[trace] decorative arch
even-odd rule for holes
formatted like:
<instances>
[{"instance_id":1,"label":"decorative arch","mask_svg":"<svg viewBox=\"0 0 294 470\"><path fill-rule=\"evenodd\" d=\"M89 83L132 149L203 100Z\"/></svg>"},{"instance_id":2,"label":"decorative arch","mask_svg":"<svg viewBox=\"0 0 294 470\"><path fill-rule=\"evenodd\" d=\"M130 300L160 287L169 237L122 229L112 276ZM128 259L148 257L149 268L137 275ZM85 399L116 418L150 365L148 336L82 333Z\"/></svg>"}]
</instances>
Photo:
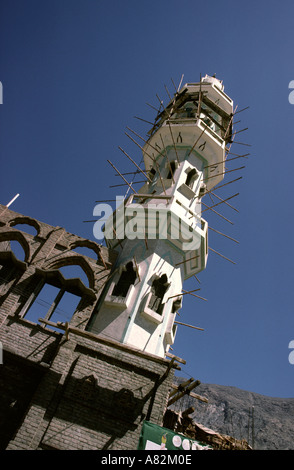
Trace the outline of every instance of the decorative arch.
<instances>
[{"instance_id":1,"label":"decorative arch","mask_svg":"<svg viewBox=\"0 0 294 470\"><path fill-rule=\"evenodd\" d=\"M159 276L155 276L152 283L151 290L151 294L148 307L160 315L162 315L164 306L163 299L166 292L170 285L168 282L168 279L166 274L162 274L159 278Z\"/></svg>"},{"instance_id":2,"label":"decorative arch","mask_svg":"<svg viewBox=\"0 0 294 470\"><path fill-rule=\"evenodd\" d=\"M81 256L77 256L76 255L72 256L68 256L60 258L49 264L48 267L50 269L58 269L62 267L68 266L77 265L81 267L85 273L88 279L90 289L94 289L95 287L95 278L94 273L91 267L87 261Z\"/></svg>"},{"instance_id":3,"label":"decorative arch","mask_svg":"<svg viewBox=\"0 0 294 470\"><path fill-rule=\"evenodd\" d=\"M17 231L6 231L4 232L0 232L0 242L11 241L16 241L20 244L24 251L25 256L24 261L27 262L30 260L30 247L25 237L21 232Z\"/></svg>"},{"instance_id":4,"label":"decorative arch","mask_svg":"<svg viewBox=\"0 0 294 470\"><path fill-rule=\"evenodd\" d=\"M137 277L137 273L132 261L130 261L121 269L121 273L117 283L115 285L111 294L115 296L126 297L130 287L134 284Z\"/></svg>"},{"instance_id":5,"label":"decorative arch","mask_svg":"<svg viewBox=\"0 0 294 470\"><path fill-rule=\"evenodd\" d=\"M36 220L26 216L20 216L13 219L9 222L9 226L12 227L14 227L18 225L28 225L32 227L36 230L36 235L39 235L41 229L39 224Z\"/></svg>"},{"instance_id":6,"label":"decorative arch","mask_svg":"<svg viewBox=\"0 0 294 470\"><path fill-rule=\"evenodd\" d=\"M196 169L191 167L187 173L186 181L185 184L192 189L195 181L198 176L198 173Z\"/></svg>"},{"instance_id":7,"label":"decorative arch","mask_svg":"<svg viewBox=\"0 0 294 470\"><path fill-rule=\"evenodd\" d=\"M95 254L96 255L95 258L102 261L101 250L99 246L95 243L88 240L79 240L70 244L70 249L73 250L80 247L82 248L86 248L93 251Z\"/></svg>"}]
</instances>

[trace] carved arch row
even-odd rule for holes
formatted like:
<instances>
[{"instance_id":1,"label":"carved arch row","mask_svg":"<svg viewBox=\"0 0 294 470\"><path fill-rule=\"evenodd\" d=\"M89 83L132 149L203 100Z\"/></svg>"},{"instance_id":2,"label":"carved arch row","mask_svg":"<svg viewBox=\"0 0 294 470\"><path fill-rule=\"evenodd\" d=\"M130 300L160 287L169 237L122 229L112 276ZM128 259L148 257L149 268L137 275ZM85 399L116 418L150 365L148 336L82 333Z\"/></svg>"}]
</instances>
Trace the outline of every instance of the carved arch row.
<instances>
[{"instance_id":1,"label":"carved arch row","mask_svg":"<svg viewBox=\"0 0 294 470\"><path fill-rule=\"evenodd\" d=\"M78 265L82 268L86 275L88 279L90 288L95 290L95 276L93 270L88 262L81 256L77 255L73 255L60 258L50 263L46 263L42 268L53 269L58 269L65 266ZM14 230L12 231L8 231L0 232L0 242L5 242L16 241L20 244L24 251L24 262L29 263L31 259L31 251L30 246L23 233L19 231Z\"/></svg>"}]
</instances>

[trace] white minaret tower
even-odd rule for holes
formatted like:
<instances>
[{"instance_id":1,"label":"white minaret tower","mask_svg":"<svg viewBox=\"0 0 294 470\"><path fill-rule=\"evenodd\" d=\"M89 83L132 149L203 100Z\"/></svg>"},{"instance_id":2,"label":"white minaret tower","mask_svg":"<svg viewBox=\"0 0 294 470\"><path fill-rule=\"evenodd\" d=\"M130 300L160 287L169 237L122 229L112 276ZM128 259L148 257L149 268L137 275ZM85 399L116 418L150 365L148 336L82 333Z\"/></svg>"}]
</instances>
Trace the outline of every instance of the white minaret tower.
<instances>
[{"instance_id":1,"label":"white minaret tower","mask_svg":"<svg viewBox=\"0 0 294 470\"><path fill-rule=\"evenodd\" d=\"M181 307L183 282L206 268L208 249L208 224L201 216L201 197L224 178L225 147L232 133L233 101L225 94L223 84L214 77L205 76L199 83L186 84L158 116L142 149L147 180L141 189L123 202L105 225L105 238L108 246L119 252L116 266L102 293L96 313L91 322L89 330L163 358L174 341L176 332L175 315Z\"/></svg>"}]
</instances>

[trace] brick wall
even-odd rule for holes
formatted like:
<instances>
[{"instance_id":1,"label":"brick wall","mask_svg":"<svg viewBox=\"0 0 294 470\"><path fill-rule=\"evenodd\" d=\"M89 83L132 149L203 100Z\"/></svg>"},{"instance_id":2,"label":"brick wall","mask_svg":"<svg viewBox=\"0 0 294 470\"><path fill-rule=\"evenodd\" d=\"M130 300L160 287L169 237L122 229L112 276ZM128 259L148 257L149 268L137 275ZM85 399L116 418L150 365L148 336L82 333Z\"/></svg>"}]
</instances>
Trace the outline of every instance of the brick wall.
<instances>
[{"instance_id":1,"label":"brick wall","mask_svg":"<svg viewBox=\"0 0 294 470\"><path fill-rule=\"evenodd\" d=\"M143 421L146 419L158 424L162 424L173 376L174 367L171 362L139 351L111 340L105 339L86 331L87 325L93 313L105 282L115 262L116 254L97 244L69 233L62 228L52 226L14 212L0 205L0 340L4 348L3 363L0 367L0 395L4 397L0 410L0 448L15 449L93 449L136 449ZM41 283L51 284L77 294L82 298L67 325L63 325L57 330L50 325L28 320L26 314L28 306L35 301ZM87 274L88 286L78 280L66 279L60 272L60 267L77 264ZM10 243L14 240L20 244L24 252L24 259L20 260L12 253ZM89 247L93 253L93 258L77 253L77 246ZM35 228L36 234L32 235L21 229L28 225Z\"/></svg>"}]
</instances>

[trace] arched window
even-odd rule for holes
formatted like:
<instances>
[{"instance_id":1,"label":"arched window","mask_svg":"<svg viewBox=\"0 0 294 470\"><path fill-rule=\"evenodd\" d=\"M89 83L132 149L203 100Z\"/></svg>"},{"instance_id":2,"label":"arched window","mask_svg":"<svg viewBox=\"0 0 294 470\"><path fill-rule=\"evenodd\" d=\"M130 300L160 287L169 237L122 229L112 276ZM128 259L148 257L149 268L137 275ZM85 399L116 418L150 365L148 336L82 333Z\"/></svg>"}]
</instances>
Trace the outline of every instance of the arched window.
<instances>
[{"instance_id":1,"label":"arched window","mask_svg":"<svg viewBox=\"0 0 294 470\"><path fill-rule=\"evenodd\" d=\"M25 319L38 324L40 318L54 323L61 322L69 322L81 299L81 296L68 292L64 286L56 287L58 286L46 283L41 281L33 295L32 295L29 303L25 307L23 312ZM57 328L53 328L57 331L61 331Z\"/></svg>"},{"instance_id":2,"label":"arched window","mask_svg":"<svg viewBox=\"0 0 294 470\"><path fill-rule=\"evenodd\" d=\"M129 262L123 270L119 279L112 292L112 295L119 297L126 297L130 286L134 284L137 275L132 262Z\"/></svg>"},{"instance_id":3,"label":"arched window","mask_svg":"<svg viewBox=\"0 0 294 470\"><path fill-rule=\"evenodd\" d=\"M180 310L182 306L182 299L183 298L179 297L177 298L173 301L172 308L172 313L175 313L179 311L177 310Z\"/></svg>"},{"instance_id":4,"label":"arched window","mask_svg":"<svg viewBox=\"0 0 294 470\"><path fill-rule=\"evenodd\" d=\"M175 161L171 161L168 166L169 170L167 177L167 179L172 179L176 170L176 163Z\"/></svg>"},{"instance_id":5,"label":"arched window","mask_svg":"<svg viewBox=\"0 0 294 470\"><path fill-rule=\"evenodd\" d=\"M163 303L163 298L169 286L169 283L167 282L167 278L166 274L164 274L159 278L155 279L152 284L151 291L151 296L149 302L148 308L149 308L157 313L161 315L163 311L164 304Z\"/></svg>"},{"instance_id":6,"label":"arched window","mask_svg":"<svg viewBox=\"0 0 294 470\"><path fill-rule=\"evenodd\" d=\"M197 170L194 168L188 171L187 175L185 184L192 189L198 173L197 174Z\"/></svg>"},{"instance_id":7,"label":"arched window","mask_svg":"<svg viewBox=\"0 0 294 470\"><path fill-rule=\"evenodd\" d=\"M153 168L152 167L149 171L149 176L152 181L153 181L154 178L156 174L156 170Z\"/></svg>"},{"instance_id":8,"label":"arched window","mask_svg":"<svg viewBox=\"0 0 294 470\"><path fill-rule=\"evenodd\" d=\"M17 259L23 261L25 260L25 253L23 248L21 244L16 240L12 240L9 242L5 242L10 245L10 249L14 254Z\"/></svg>"},{"instance_id":9,"label":"arched window","mask_svg":"<svg viewBox=\"0 0 294 470\"><path fill-rule=\"evenodd\" d=\"M60 267L59 270L63 275L66 278L78 278L83 282L86 287L89 287L89 281L87 276L85 272L81 266L77 265L67 265Z\"/></svg>"},{"instance_id":10,"label":"arched window","mask_svg":"<svg viewBox=\"0 0 294 470\"><path fill-rule=\"evenodd\" d=\"M64 274L66 278L71 277L76 278L74 277L80 278L85 285L91 289L95 289L95 278L94 273L92 268L88 262L84 257L77 255L73 255L69 256L65 256L58 259L48 264L43 268L51 270L59 270L61 273L61 267L63 271L62 274Z\"/></svg>"}]
</instances>

